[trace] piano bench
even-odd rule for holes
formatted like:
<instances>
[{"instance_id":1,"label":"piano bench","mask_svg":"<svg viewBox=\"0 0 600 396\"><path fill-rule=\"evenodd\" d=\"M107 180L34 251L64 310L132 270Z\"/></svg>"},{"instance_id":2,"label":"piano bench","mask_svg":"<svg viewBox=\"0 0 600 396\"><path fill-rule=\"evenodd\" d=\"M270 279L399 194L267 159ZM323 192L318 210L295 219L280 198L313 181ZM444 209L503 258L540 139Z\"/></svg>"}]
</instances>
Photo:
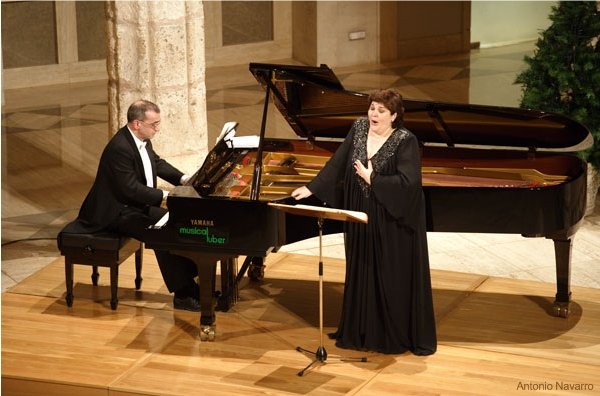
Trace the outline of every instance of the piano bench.
<instances>
[{"instance_id":1,"label":"piano bench","mask_svg":"<svg viewBox=\"0 0 600 396\"><path fill-rule=\"evenodd\" d=\"M73 303L73 264L93 266L91 278L94 286L98 286L98 267L110 267L111 309L116 310L118 302L117 294L119 265L135 253L135 265L136 269L135 286L136 290L140 290L142 279L141 275L143 252L143 244L135 239L108 232L90 233L89 234L60 232L57 238L58 249L65 258L66 296L67 307L71 307Z\"/></svg>"}]
</instances>

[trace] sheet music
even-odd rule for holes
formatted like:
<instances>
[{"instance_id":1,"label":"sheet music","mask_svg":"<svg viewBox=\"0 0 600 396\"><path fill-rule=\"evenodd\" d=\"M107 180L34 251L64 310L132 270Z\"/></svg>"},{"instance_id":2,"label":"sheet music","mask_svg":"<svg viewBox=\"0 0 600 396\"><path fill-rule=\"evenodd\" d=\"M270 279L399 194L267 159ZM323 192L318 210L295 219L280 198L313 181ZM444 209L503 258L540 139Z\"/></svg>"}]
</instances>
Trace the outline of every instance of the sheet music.
<instances>
[{"instance_id":1,"label":"sheet music","mask_svg":"<svg viewBox=\"0 0 600 396\"><path fill-rule=\"evenodd\" d=\"M166 224L168 222L169 218L169 213L168 211L165 215L154 224L153 228L160 228Z\"/></svg>"},{"instance_id":2,"label":"sheet music","mask_svg":"<svg viewBox=\"0 0 600 396\"><path fill-rule=\"evenodd\" d=\"M246 136L236 136L236 132L235 128L237 127L238 123L234 121L230 121L225 123L219 136L216 141L217 144L222 140L226 143L229 148L257 148L261 139L258 135Z\"/></svg>"},{"instance_id":3,"label":"sheet music","mask_svg":"<svg viewBox=\"0 0 600 396\"><path fill-rule=\"evenodd\" d=\"M347 210L338 209L327 207L318 207L307 205L302 204L293 205L297 208L315 210L325 212L339 214L347 214L360 220L366 223L368 221L368 217L366 213L362 212Z\"/></svg>"},{"instance_id":4,"label":"sheet music","mask_svg":"<svg viewBox=\"0 0 600 396\"><path fill-rule=\"evenodd\" d=\"M269 202L268 205L276 207L280 209L295 214L316 217L322 217L344 221L353 221L367 223L368 221L368 215L363 212L317 206L306 205L302 204L293 205L281 204Z\"/></svg>"},{"instance_id":5,"label":"sheet music","mask_svg":"<svg viewBox=\"0 0 600 396\"><path fill-rule=\"evenodd\" d=\"M222 139L224 138L232 132L234 137L235 133L235 128L237 127L238 123L234 121L230 121L225 123L220 134L216 140L216 144L217 143Z\"/></svg>"},{"instance_id":6,"label":"sheet music","mask_svg":"<svg viewBox=\"0 0 600 396\"><path fill-rule=\"evenodd\" d=\"M260 138L258 135L248 136L229 136L235 132L231 132L231 133L225 136L225 141L229 148L257 148L259 144Z\"/></svg>"}]
</instances>

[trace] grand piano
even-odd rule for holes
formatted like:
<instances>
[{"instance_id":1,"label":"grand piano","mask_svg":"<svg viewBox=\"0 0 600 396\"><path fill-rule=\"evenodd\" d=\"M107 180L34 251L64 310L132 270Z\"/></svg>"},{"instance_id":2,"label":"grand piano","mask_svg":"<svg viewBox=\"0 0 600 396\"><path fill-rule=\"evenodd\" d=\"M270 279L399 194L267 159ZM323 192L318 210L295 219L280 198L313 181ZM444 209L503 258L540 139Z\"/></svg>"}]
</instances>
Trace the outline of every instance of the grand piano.
<instances>
[{"instance_id":1,"label":"grand piano","mask_svg":"<svg viewBox=\"0 0 600 396\"><path fill-rule=\"evenodd\" d=\"M195 260L199 271L202 309L200 323L202 340L213 340L215 335L215 306L226 311L236 300L237 284L246 272L252 280L260 280L264 273L264 258L284 245L318 235L314 220L279 211L268 202L293 204L290 192L311 180L327 161L346 135L355 119L366 115L369 104L367 94L345 90L333 71L324 64L319 67L250 63L249 70L266 91L258 144L253 146L237 145L222 136L187 186L179 186L168 196L169 221L148 231L147 247L168 250ZM568 317L570 298L570 262L573 237L583 219L586 199L586 164L573 153L591 146L592 136L583 125L567 117L540 111L502 107L404 99L405 113L404 125L417 136L421 144L423 183L427 206L427 230L431 232L521 233L524 237L542 237L554 240L557 290L554 305L554 315ZM265 136L268 107L271 100L299 137L295 139L278 139ZM341 232L341 225L336 222L324 223L323 234ZM215 274L217 261L221 263L221 292L215 292ZM299 203L318 205L323 204L312 197ZM238 271L236 259L241 256L246 258Z\"/></svg>"}]
</instances>

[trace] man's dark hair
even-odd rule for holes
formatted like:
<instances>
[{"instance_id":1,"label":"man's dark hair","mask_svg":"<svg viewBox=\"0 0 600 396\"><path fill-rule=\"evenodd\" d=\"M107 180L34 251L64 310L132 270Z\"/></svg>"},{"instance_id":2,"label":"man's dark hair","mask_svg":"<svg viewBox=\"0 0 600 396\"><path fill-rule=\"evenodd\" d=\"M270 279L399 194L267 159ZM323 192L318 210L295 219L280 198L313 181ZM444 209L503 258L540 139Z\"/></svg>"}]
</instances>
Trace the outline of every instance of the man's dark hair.
<instances>
[{"instance_id":1,"label":"man's dark hair","mask_svg":"<svg viewBox=\"0 0 600 396\"><path fill-rule=\"evenodd\" d=\"M145 113L148 111L152 111L157 113L161 113L159 107L155 104L149 101L142 99L132 103L128 109L127 114L127 122L129 123L135 120L145 121Z\"/></svg>"}]
</instances>

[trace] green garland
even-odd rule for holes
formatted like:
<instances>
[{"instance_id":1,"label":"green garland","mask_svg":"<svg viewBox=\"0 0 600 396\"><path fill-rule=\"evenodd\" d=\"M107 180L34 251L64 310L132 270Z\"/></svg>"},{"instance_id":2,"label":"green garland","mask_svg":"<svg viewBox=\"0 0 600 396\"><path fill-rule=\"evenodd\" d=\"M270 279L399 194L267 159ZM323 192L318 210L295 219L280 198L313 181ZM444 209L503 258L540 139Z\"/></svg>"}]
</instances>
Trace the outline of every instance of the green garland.
<instances>
[{"instance_id":1,"label":"green garland","mask_svg":"<svg viewBox=\"0 0 600 396\"><path fill-rule=\"evenodd\" d=\"M591 132L594 138L594 142L591 148L578 154L600 171L600 9L600 4L595 1L560 1L557 6L553 6L549 17L552 22L551 26L540 34L533 57L525 56L524 60L529 67L518 75L515 82L523 86L520 107L535 109L566 115L584 124Z\"/></svg>"}]
</instances>

